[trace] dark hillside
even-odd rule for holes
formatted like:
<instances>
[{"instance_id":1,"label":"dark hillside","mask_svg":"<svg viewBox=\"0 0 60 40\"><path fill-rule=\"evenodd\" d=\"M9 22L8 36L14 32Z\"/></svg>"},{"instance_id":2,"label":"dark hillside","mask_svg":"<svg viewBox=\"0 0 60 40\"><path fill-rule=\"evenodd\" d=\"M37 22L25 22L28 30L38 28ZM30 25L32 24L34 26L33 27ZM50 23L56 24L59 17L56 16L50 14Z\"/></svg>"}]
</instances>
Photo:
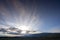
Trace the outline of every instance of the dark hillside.
<instances>
[{"instance_id":1,"label":"dark hillside","mask_svg":"<svg viewBox=\"0 0 60 40\"><path fill-rule=\"evenodd\" d=\"M0 40L60 40L60 33L42 33L40 34L34 34L29 37L30 36L18 37L1 37Z\"/></svg>"}]
</instances>

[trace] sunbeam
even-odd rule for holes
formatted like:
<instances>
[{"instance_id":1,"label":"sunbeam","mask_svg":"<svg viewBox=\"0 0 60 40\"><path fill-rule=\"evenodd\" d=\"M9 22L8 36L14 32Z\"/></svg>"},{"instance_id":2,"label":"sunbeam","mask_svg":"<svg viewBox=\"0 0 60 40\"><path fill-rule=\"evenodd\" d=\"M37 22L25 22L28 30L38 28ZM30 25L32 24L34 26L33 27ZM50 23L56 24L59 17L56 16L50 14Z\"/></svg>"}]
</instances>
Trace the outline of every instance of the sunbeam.
<instances>
[{"instance_id":1,"label":"sunbeam","mask_svg":"<svg viewBox=\"0 0 60 40\"><path fill-rule=\"evenodd\" d=\"M20 30L24 30L24 31L37 31L38 30L38 27L36 27L40 25L39 18L38 18L38 15L36 14L37 13L37 8L36 5L34 3L31 5L31 8L28 7L27 5L25 5L19 1L16 0L13 0L10 2L8 0L6 1L7 5L9 5L7 9L6 6L3 4L3 5L1 5L1 7L0 7L1 9L0 10L1 10L1 15L3 15L3 20L6 23L4 25L8 27L7 25L20 29ZM13 5L12 7L11 5ZM22 33L24 33L23 31ZM8 4L11 4L11 5ZM11 3L12 3L12 4Z\"/></svg>"}]
</instances>

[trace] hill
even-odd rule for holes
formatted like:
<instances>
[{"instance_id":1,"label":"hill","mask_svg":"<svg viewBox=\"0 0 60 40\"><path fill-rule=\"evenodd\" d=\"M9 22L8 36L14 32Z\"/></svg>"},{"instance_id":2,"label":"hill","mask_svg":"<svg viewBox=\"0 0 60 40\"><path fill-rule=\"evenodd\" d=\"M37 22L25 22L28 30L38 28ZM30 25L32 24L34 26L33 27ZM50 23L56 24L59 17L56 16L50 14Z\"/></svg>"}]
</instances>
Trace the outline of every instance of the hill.
<instances>
[{"instance_id":1,"label":"hill","mask_svg":"<svg viewBox=\"0 0 60 40\"><path fill-rule=\"evenodd\" d=\"M1 37L0 40L60 40L60 33L43 33L39 34L32 34L29 36L25 35L25 36L16 37L18 36L14 37Z\"/></svg>"}]
</instances>

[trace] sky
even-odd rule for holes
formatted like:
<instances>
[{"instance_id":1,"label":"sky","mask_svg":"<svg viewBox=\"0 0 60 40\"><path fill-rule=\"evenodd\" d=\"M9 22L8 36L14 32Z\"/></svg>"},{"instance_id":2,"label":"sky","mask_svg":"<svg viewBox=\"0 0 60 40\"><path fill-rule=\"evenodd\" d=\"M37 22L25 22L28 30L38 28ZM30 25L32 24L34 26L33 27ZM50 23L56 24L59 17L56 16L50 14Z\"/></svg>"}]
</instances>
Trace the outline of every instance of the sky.
<instances>
[{"instance_id":1,"label":"sky","mask_svg":"<svg viewBox=\"0 0 60 40\"><path fill-rule=\"evenodd\" d=\"M60 33L60 1L58 0L0 0L0 27L5 27L3 28L9 27L9 26L18 28L22 30L34 30L42 32L51 32L56 33L56 32Z\"/></svg>"}]
</instances>

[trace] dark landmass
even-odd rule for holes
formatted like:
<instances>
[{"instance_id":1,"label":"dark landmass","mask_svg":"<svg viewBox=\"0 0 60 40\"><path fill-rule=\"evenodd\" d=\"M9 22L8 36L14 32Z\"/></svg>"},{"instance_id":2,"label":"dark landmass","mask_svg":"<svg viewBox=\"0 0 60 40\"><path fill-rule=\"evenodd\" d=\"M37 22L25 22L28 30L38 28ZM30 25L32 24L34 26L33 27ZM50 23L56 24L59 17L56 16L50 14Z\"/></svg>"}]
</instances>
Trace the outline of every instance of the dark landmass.
<instances>
[{"instance_id":1,"label":"dark landmass","mask_svg":"<svg viewBox=\"0 0 60 40\"><path fill-rule=\"evenodd\" d=\"M25 36L15 37L0 37L0 40L60 40L60 33L42 33L40 34L33 34L29 36Z\"/></svg>"}]
</instances>

